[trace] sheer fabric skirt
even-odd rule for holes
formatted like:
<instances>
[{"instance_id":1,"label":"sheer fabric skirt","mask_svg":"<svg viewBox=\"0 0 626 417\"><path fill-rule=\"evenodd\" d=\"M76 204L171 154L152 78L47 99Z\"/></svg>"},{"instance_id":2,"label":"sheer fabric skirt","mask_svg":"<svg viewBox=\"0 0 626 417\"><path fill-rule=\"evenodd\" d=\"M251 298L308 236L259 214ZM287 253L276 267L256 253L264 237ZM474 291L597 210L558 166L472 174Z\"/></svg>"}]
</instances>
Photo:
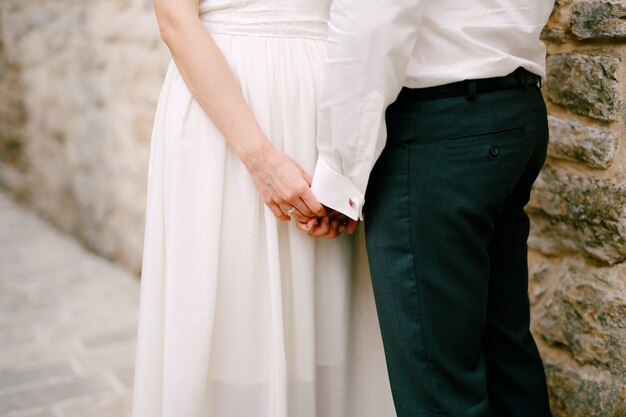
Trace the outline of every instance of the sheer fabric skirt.
<instances>
[{"instance_id":1,"label":"sheer fabric skirt","mask_svg":"<svg viewBox=\"0 0 626 417\"><path fill-rule=\"evenodd\" d=\"M277 221L263 203L248 172L191 95L174 64L170 64L159 100L151 145L134 406L134 417L379 417L394 416L362 236L316 241L297 230L293 224ZM317 158L315 138L318 100L325 43L319 40L214 34L214 38L228 60L261 127L275 145L296 159L311 174Z\"/></svg>"}]
</instances>

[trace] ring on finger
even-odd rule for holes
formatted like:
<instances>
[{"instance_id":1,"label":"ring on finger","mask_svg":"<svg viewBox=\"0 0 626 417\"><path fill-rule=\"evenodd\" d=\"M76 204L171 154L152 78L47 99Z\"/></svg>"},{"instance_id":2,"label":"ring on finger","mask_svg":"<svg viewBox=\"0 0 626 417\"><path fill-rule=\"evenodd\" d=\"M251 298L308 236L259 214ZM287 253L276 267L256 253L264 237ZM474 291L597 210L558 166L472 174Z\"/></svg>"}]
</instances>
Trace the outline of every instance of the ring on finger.
<instances>
[{"instance_id":1,"label":"ring on finger","mask_svg":"<svg viewBox=\"0 0 626 417\"><path fill-rule=\"evenodd\" d=\"M293 206L290 207L286 209L285 208L285 213L288 215L290 215L297 209Z\"/></svg>"}]
</instances>

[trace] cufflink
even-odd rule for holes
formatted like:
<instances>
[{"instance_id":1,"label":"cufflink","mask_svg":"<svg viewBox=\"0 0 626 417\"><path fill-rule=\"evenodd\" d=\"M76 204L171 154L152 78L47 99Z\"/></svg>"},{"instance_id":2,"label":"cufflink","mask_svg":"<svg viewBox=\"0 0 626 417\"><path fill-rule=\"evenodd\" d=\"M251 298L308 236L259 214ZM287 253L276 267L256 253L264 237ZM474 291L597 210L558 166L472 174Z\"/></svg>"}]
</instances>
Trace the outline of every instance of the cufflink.
<instances>
[{"instance_id":1,"label":"cufflink","mask_svg":"<svg viewBox=\"0 0 626 417\"><path fill-rule=\"evenodd\" d=\"M352 198L349 198L348 201L348 205L349 203L350 207L354 207L354 202Z\"/></svg>"}]
</instances>

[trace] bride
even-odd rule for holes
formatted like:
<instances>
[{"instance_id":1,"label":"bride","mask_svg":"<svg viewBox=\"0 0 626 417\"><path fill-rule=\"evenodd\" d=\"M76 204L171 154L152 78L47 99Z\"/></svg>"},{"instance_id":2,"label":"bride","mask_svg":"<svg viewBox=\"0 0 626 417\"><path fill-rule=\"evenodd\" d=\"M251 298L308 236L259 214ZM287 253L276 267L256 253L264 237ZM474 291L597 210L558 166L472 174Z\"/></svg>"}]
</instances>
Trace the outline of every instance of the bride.
<instances>
[{"instance_id":1,"label":"bride","mask_svg":"<svg viewBox=\"0 0 626 417\"><path fill-rule=\"evenodd\" d=\"M310 174L316 162L316 115L323 68L329 0L153 0L162 36L173 57L160 95L151 146L133 417L395 417L360 230L352 237L353 225L334 212L328 212L309 190ZM316 228L316 234L337 239L315 239L298 230L295 222Z\"/></svg>"}]
</instances>

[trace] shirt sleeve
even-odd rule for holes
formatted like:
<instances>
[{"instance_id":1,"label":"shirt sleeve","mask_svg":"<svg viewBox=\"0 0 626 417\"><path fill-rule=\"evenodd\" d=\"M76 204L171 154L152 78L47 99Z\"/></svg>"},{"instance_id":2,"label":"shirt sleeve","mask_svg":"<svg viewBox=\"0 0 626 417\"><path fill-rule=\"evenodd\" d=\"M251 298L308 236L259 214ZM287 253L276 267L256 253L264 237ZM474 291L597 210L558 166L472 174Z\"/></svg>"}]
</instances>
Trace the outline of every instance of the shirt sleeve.
<instances>
[{"instance_id":1,"label":"shirt sleeve","mask_svg":"<svg viewBox=\"0 0 626 417\"><path fill-rule=\"evenodd\" d=\"M385 110L396 98L403 85L410 58L414 49L425 0L333 0L330 15L328 47L325 65L325 80L322 87L317 140L319 155L312 186L313 191L323 204L344 214L353 219L362 219L362 209L369 175L386 142Z\"/></svg>"}]
</instances>

